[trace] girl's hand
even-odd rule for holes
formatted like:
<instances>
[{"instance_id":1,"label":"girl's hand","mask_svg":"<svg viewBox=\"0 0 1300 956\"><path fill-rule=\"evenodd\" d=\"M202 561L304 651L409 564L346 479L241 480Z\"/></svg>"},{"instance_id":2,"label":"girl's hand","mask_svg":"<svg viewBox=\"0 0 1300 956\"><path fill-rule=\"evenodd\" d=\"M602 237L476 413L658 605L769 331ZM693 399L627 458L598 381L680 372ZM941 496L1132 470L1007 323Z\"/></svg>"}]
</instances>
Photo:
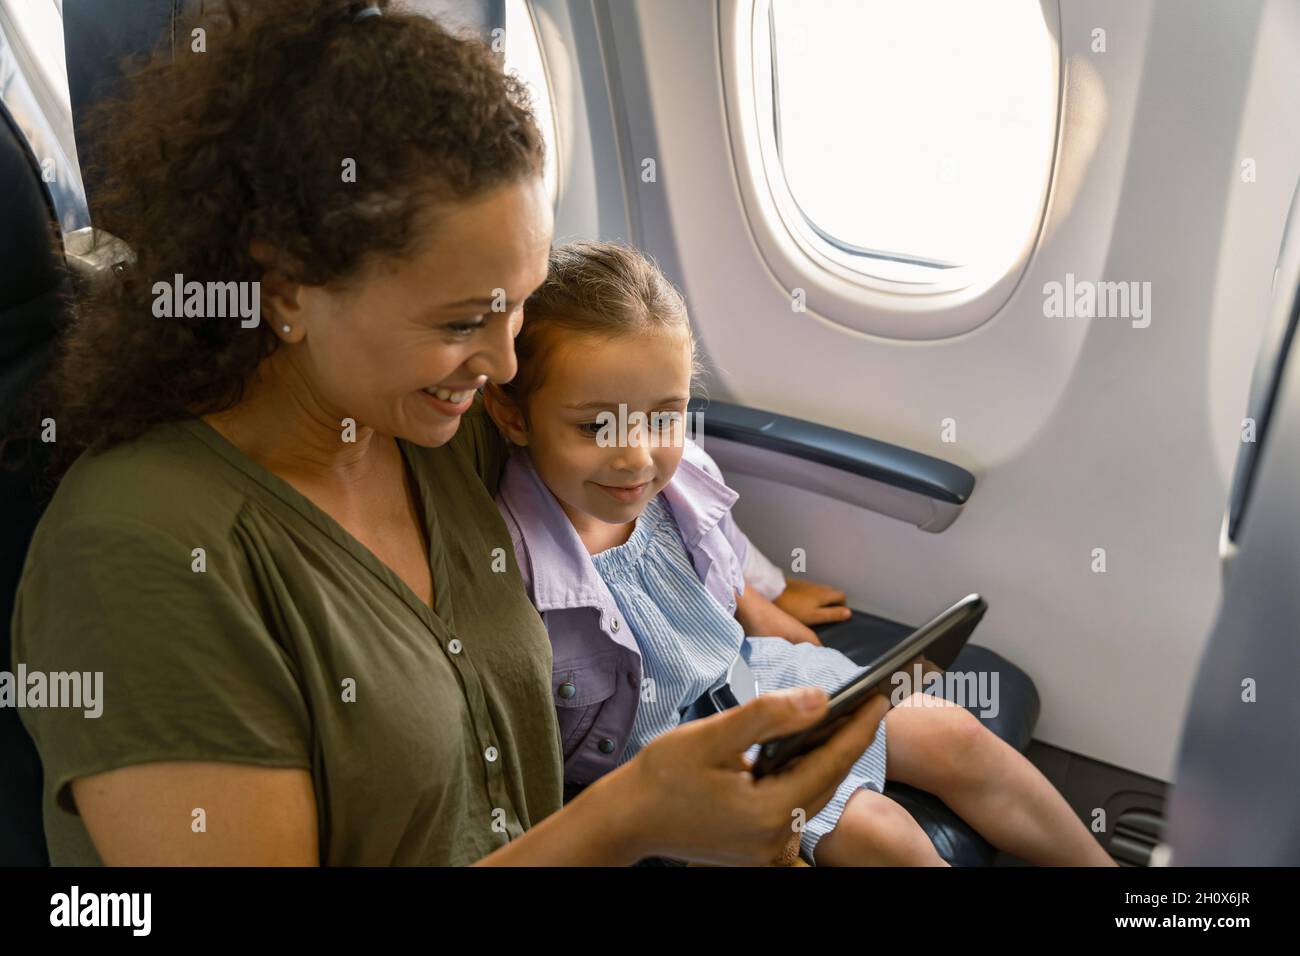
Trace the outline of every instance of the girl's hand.
<instances>
[{"instance_id":1,"label":"girl's hand","mask_svg":"<svg viewBox=\"0 0 1300 956\"><path fill-rule=\"evenodd\" d=\"M775 604L805 626L849 620L852 612L845 604L846 596L844 592L816 582L797 579L787 579L785 591L775 599Z\"/></svg>"},{"instance_id":2,"label":"girl's hand","mask_svg":"<svg viewBox=\"0 0 1300 956\"><path fill-rule=\"evenodd\" d=\"M763 637L768 636L782 637L793 643L805 642L820 645L820 641L814 632L761 594L751 585L738 597L735 615L747 636Z\"/></svg>"},{"instance_id":3,"label":"girl's hand","mask_svg":"<svg viewBox=\"0 0 1300 956\"><path fill-rule=\"evenodd\" d=\"M797 808L809 819L824 807L854 763L874 739L879 723L889 708L889 700L880 694L863 706L830 740L782 772L755 780L743 755L752 744L780 737L815 724L827 711L826 693L813 687L767 693L740 707L682 725L652 741L635 758L598 781L577 799L603 789L603 799L625 810L621 827L638 858L657 855L723 865L766 865L780 857L789 842ZM806 693L809 704L801 708L798 701Z\"/></svg>"}]
</instances>

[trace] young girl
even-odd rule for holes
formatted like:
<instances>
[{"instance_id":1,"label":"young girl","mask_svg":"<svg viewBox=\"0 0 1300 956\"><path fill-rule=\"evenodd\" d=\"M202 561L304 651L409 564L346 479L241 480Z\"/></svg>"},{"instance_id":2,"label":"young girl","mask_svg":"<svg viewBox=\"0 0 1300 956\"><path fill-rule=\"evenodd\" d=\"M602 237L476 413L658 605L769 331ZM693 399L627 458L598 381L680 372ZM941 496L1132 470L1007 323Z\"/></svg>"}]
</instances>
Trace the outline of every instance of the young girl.
<instances>
[{"instance_id":1,"label":"young girl","mask_svg":"<svg viewBox=\"0 0 1300 956\"><path fill-rule=\"evenodd\" d=\"M685 303L652 263L631 248L583 241L553 250L547 281L526 303L524 326L515 343L520 372L504 387L489 386L484 398L494 420L515 446L497 500L513 536L519 568L553 643L553 685L569 786L587 785L685 718L702 695L727 683L739 656L748 662L758 693L811 683L832 690L860 668L834 649L772 636L747 636L735 616L750 546L729 515L737 496L702 449L684 436L684 417L697 364ZM806 860L821 865L944 865L931 842L907 811L882 794L888 778L934 793L996 846L1027 861L1042 864L1111 864L1109 858L1059 794L1023 756L987 729L967 709L916 693L886 714L872 743L825 807L803 825L799 846ZM602 411L631 424L620 442ZM751 608L767 599L752 593L743 599Z\"/></svg>"}]
</instances>

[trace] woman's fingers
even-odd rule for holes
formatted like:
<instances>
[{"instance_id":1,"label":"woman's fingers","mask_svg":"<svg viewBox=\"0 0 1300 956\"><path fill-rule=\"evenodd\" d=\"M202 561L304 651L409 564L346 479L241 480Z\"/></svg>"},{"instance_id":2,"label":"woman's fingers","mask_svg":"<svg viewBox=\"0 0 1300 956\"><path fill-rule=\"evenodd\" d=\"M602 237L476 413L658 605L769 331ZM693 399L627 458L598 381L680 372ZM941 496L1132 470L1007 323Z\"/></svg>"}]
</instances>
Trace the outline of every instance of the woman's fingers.
<instances>
[{"instance_id":1,"label":"woman's fingers","mask_svg":"<svg viewBox=\"0 0 1300 956\"><path fill-rule=\"evenodd\" d=\"M829 800L837 787L861 755L873 743L880 722L891 707L888 698L876 693L828 741L804 756L790 769L764 778L758 782L758 787L770 786L774 800L789 807L803 807L808 817L815 815Z\"/></svg>"},{"instance_id":2,"label":"woman's fingers","mask_svg":"<svg viewBox=\"0 0 1300 956\"><path fill-rule=\"evenodd\" d=\"M825 715L828 696L819 688L802 688L763 695L743 706L681 725L648 744L632 761L609 776L620 775L633 795L639 838L649 853L712 863L762 865L776 857L789 836L796 801L785 802L756 789L743 755L753 744L804 729ZM805 697L809 706L799 706Z\"/></svg>"},{"instance_id":3,"label":"woman's fingers","mask_svg":"<svg viewBox=\"0 0 1300 956\"><path fill-rule=\"evenodd\" d=\"M879 723L888 708L888 700L878 695L864 706L821 747L800 759L791 769L755 781L746 771L742 755L754 744L791 734L816 724L827 712L827 694L815 686L766 693L742 706L680 726L652 742L622 771L636 773L635 789L646 811L638 814L645 836L656 853L707 862L765 864L780 852L790 834L797 809L806 820L825 806L860 754L872 743Z\"/></svg>"},{"instance_id":4,"label":"woman's fingers","mask_svg":"<svg viewBox=\"0 0 1300 956\"><path fill-rule=\"evenodd\" d=\"M685 725L707 735L706 748L719 764L732 767L736 758L754 744L790 734L813 725L826 713L828 697L824 690L814 687L802 687L762 694L744 705Z\"/></svg>"}]
</instances>

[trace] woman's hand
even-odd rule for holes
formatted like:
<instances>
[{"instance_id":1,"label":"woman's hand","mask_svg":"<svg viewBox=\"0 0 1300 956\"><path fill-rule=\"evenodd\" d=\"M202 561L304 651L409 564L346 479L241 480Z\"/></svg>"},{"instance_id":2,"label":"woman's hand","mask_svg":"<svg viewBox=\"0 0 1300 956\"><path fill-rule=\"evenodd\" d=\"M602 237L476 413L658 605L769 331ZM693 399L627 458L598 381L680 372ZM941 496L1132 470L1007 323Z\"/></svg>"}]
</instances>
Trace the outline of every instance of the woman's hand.
<instances>
[{"instance_id":1,"label":"woman's hand","mask_svg":"<svg viewBox=\"0 0 1300 956\"><path fill-rule=\"evenodd\" d=\"M890 702L879 694L861 708L828 741L784 771L756 780L743 754L753 745L812 726L825 715L828 706L825 692L816 688L801 688L762 695L742 706L679 726L651 742L633 759L597 780L561 809L480 861L480 865L626 865L654 855L716 864L765 865L779 858L792 835L795 809L803 809L805 819L815 815L830 799L857 759L872 742ZM806 693L809 705L801 708L799 701Z\"/></svg>"},{"instance_id":2,"label":"woman's hand","mask_svg":"<svg viewBox=\"0 0 1300 956\"><path fill-rule=\"evenodd\" d=\"M775 605L806 626L848 620L852 612L845 604L846 596L844 592L816 582L797 579L787 579L785 590L775 600Z\"/></svg>"},{"instance_id":3,"label":"woman's hand","mask_svg":"<svg viewBox=\"0 0 1300 956\"><path fill-rule=\"evenodd\" d=\"M887 699L879 694L862 707L830 740L782 772L755 780L743 755L751 745L806 728L820 720L827 710L827 695L814 687L765 694L738 708L684 724L651 742L638 756L585 791L574 803L595 795L625 808L624 832L629 834L625 847L637 858L659 855L713 864L766 865L779 857L789 841L797 808L809 819L827 803L855 761L873 741L879 722L890 707ZM808 702L803 708L798 703L806 693Z\"/></svg>"},{"instance_id":4,"label":"woman's hand","mask_svg":"<svg viewBox=\"0 0 1300 956\"><path fill-rule=\"evenodd\" d=\"M742 625L745 635L758 637L769 636L782 637L793 643L805 642L820 645L817 635L809 628L762 595L750 585L738 596L735 616Z\"/></svg>"}]
</instances>

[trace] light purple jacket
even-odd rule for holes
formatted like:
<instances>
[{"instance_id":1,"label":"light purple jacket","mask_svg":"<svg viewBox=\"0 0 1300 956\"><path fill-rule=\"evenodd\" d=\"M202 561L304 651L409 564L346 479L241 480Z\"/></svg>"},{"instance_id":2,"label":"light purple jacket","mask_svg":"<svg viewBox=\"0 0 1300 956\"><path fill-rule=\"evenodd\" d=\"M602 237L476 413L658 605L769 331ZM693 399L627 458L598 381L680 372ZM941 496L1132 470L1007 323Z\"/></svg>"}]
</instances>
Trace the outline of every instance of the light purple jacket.
<instances>
[{"instance_id":1,"label":"light purple jacket","mask_svg":"<svg viewBox=\"0 0 1300 956\"><path fill-rule=\"evenodd\" d=\"M537 473L527 453L517 448L508 462L496 500L512 536L516 558L529 596L542 616L553 646L552 688L563 743L566 782L587 785L617 766L630 735L639 703L642 668L636 641L567 515ZM723 606L734 612L737 593L744 593L746 560L752 547L729 513L739 495L725 484L715 462L696 444L688 439L676 475L661 491L678 526L690 558L706 589Z\"/></svg>"}]
</instances>

